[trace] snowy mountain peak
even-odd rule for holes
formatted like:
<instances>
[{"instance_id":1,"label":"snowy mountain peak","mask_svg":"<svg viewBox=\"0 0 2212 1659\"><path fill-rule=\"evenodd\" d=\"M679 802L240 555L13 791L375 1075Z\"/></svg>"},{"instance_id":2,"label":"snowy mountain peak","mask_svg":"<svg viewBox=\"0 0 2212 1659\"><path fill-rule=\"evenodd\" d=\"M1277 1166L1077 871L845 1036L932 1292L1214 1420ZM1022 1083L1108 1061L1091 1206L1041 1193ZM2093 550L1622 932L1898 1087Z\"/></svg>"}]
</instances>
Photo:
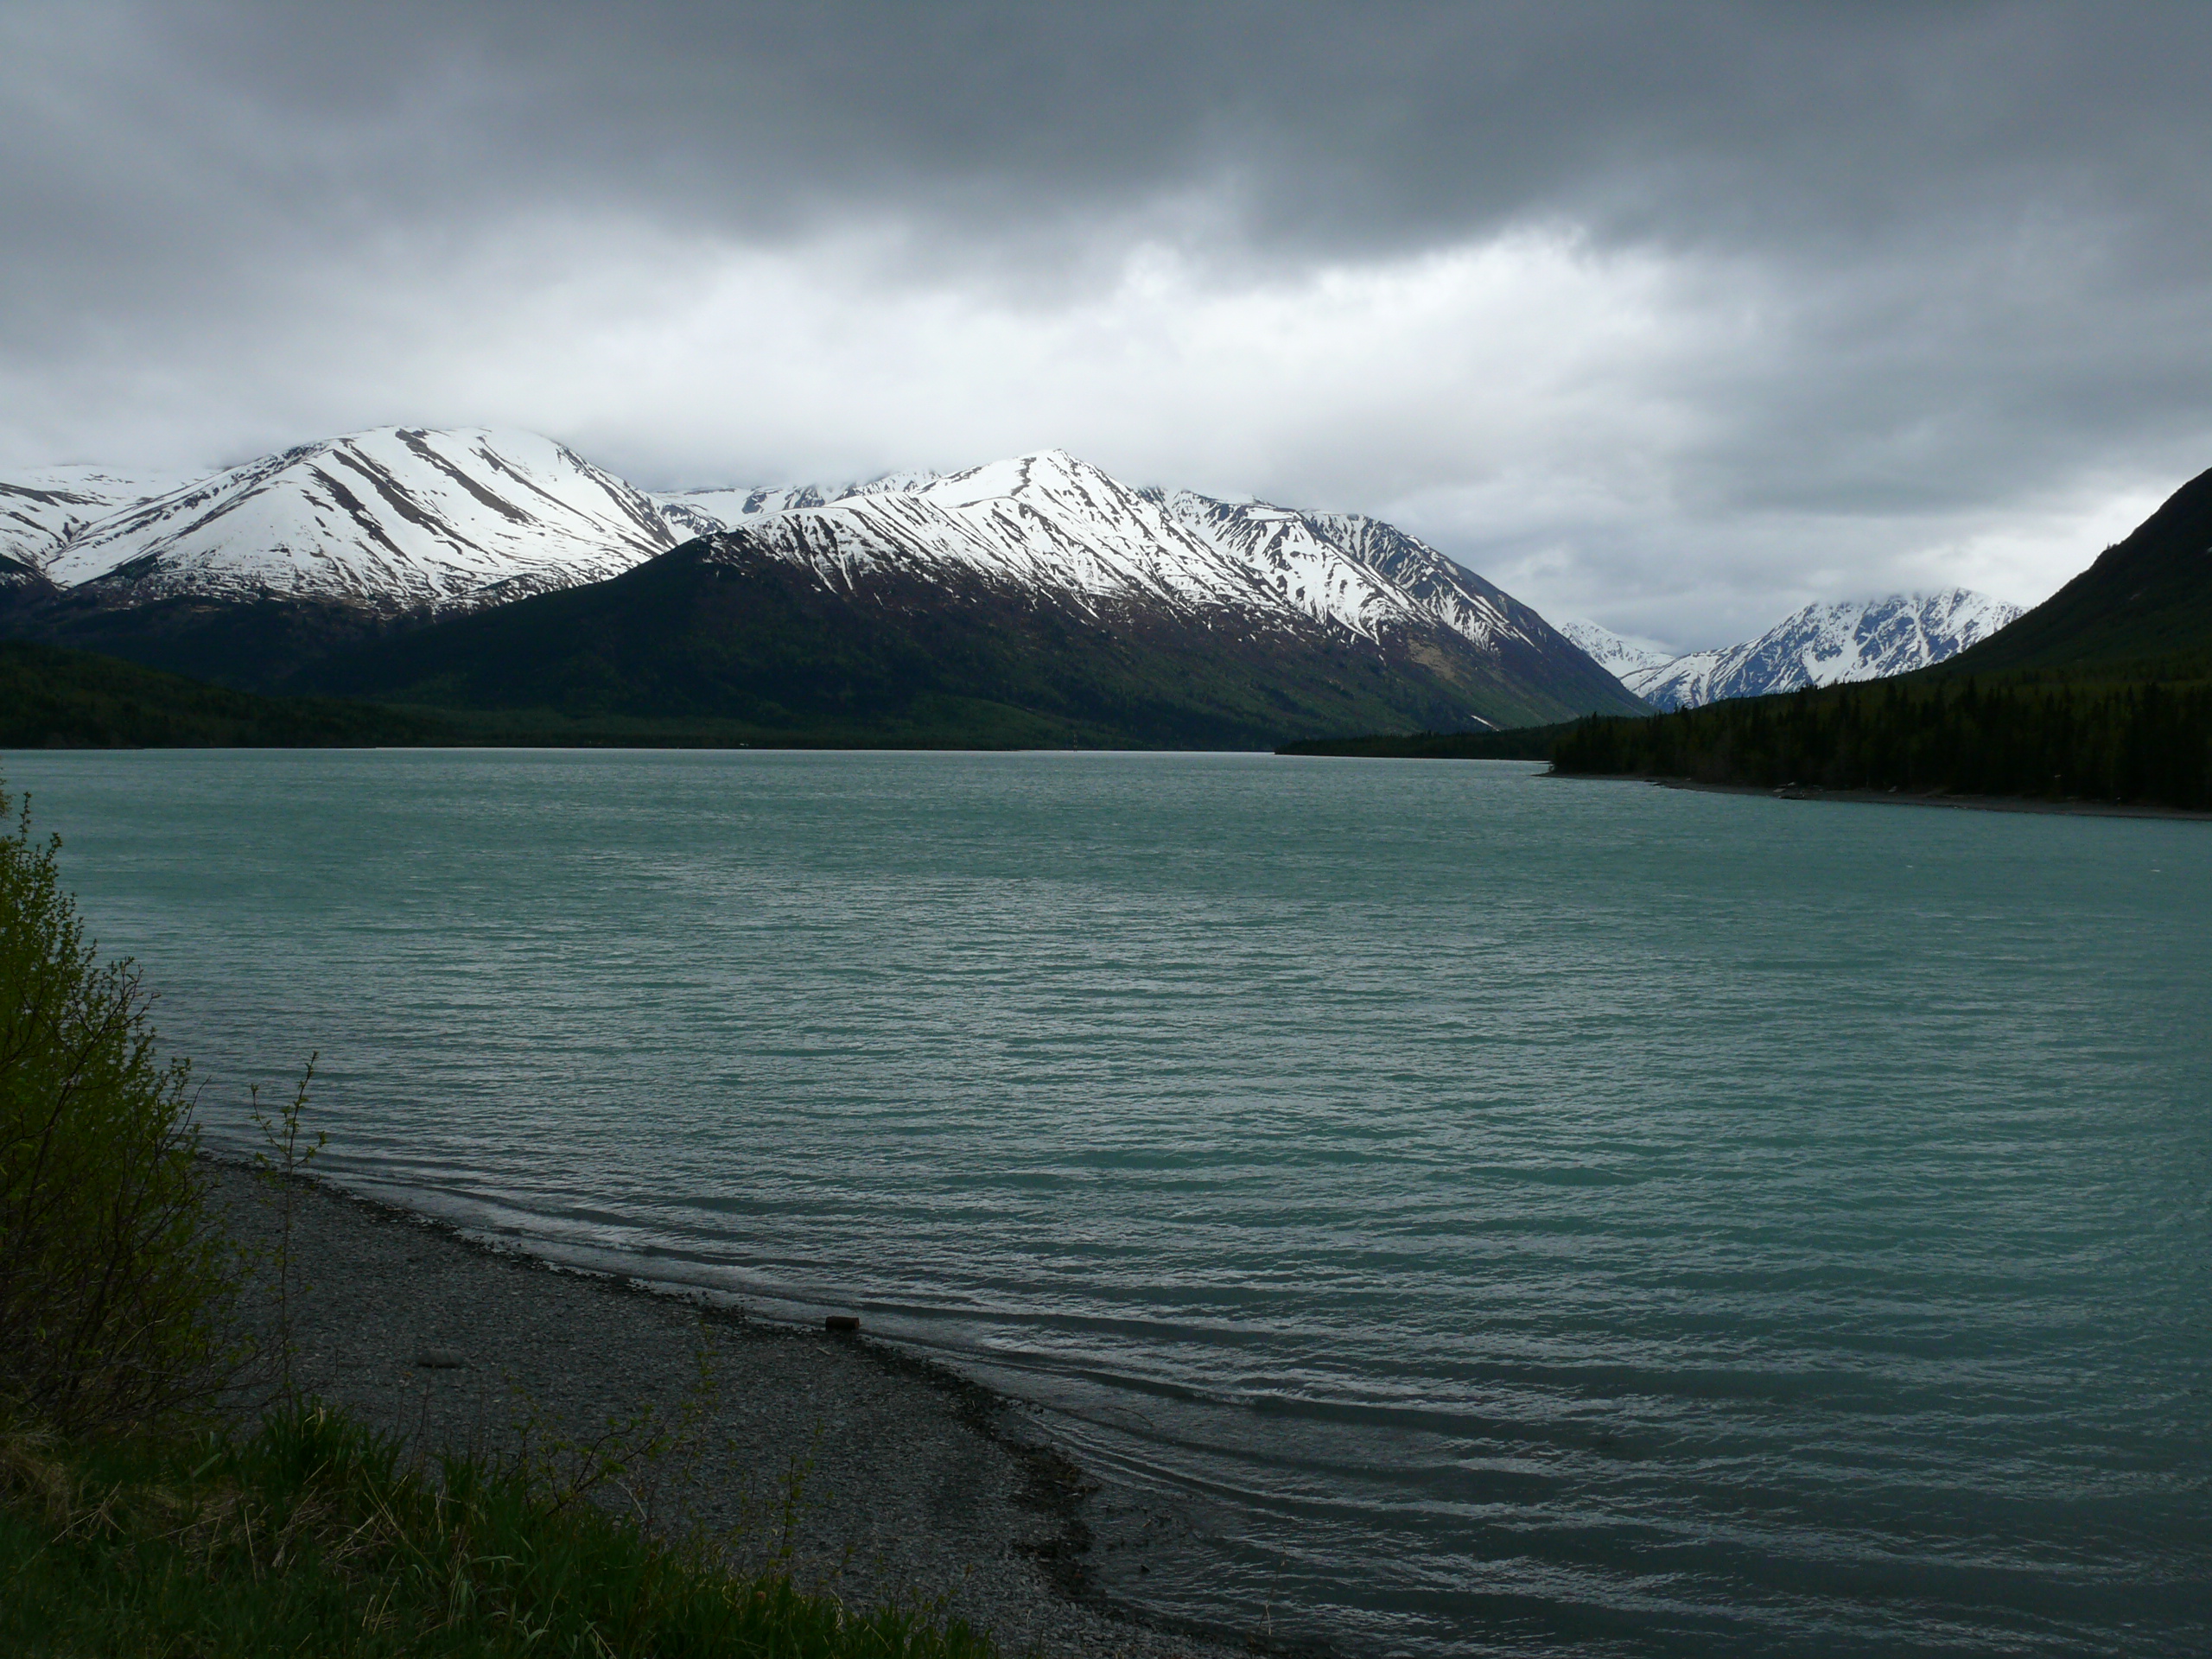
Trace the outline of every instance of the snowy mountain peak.
<instances>
[{"instance_id":1,"label":"snowy mountain peak","mask_svg":"<svg viewBox=\"0 0 2212 1659\"><path fill-rule=\"evenodd\" d=\"M35 571L46 571L71 546L118 512L189 485L197 475L185 473L137 472L90 466L42 468L0 483L0 556Z\"/></svg>"},{"instance_id":2,"label":"snowy mountain peak","mask_svg":"<svg viewBox=\"0 0 2212 1659\"><path fill-rule=\"evenodd\" d=\"M1137 494L1092 465L1059 449L1050 449L991 462L936 479L905 493L926 496L952 506L969 506L996 500L1014 500L1042 505L1048 502L1097 514L1112 513ZM876 489L867 493L891 493Z\"/></svg>"},{"instance_id":3,"label":"snowy mountain peak","mask_svg":"<svg viewBox=\"0 0 2212 1659\"><path fill-rule=\"evenodd\" d=\"M1567 619L1554 625L1609 673L1624 679L1630 672L1656 668L1674 660L1676 654L1650 641L1620 634L1585 619Z\"/></svg>"},{"instance_id":4,"label":"snowy mountain peak","mask_svg":"<svg viewBox=\"0 0 2212 1659\"><path fill-rule=\"evenodd\" d=\"M1954 588L1929 594L1899 594L1876 601L1810 604L1753 640L1729 648L1697 652L1620 675L1630 689L1662 709L1695 707L1716 700L1885 677L1941 662L1993 633L2022 613L2020 607L1966 589Z\"/></svg>"},{"instance_id":5,"label":"snowy mountain peak","mask_svg":"<svg viewBox=\"0 0 2212 1659\"><path fill-rule=\"evenodd\" d=\"M1013 637L1057 613L1046 638L1079 652L1103 637L1213 666L1233 658L1262 677L1292 663L1345 707L1410 709L1456 726L1634 709L1633 700L1533 612L1426 543L1377 519L1129 486L1065 449L1044 449L951 473L901 471L833 487L806 485L644 494L556 442L527 432L390 427L301 446L188 483L111 476L31 480L1 497L18 516L9 523L40 563L0 554L9 610L29 632L67 633L71 641L147 639L140 605L190 600L158 626L169 660L200 668L231 620L219 613L225 601L311 601L361 613L329 620L337 634L401 615L470 609L611 578L687 543L671 581L702 573L723 594L754 591L730 576L908 616L957 615L965 639ZM1401 701L1363 704L1381 685Z\"/></svg>"},{"instance_id":6,"label":"snowy mountain peak","mask_svg":"<svg viewBox=\"0 0 2212 1659\"><path fill-rule=\"evenodd\" d=\"M391 427L311 443L202 479L120 509L71 538L46 565L52 581L127 593L133 601L181 594L334 600L385 608L450 606L604 579L666 549L675 539L648 498L554 442L528 432Z\"/></svg>"},{"instance_id":7,"label":"snowy mountain peak","mask_svg":"<svg viewBox=\"0 0 2212 1659\"><path fill-rule=\"evenodd\" d=\"M735 529L842 588L877 569L938 569L1054 594L1093 612L1108 603L1160 604L1181 613L1228 613L1274 627L1319 627L1373 641L1389 631L1441 625L1485 651L1510 641L1542 652L1558 639L1540 618L1435 550L1379 521L1128 485L1066 450L1052 448L950 473L890 474L865 485L689 493L655 498L665 518L696 534Z\"/></svg>"}]
</instances>

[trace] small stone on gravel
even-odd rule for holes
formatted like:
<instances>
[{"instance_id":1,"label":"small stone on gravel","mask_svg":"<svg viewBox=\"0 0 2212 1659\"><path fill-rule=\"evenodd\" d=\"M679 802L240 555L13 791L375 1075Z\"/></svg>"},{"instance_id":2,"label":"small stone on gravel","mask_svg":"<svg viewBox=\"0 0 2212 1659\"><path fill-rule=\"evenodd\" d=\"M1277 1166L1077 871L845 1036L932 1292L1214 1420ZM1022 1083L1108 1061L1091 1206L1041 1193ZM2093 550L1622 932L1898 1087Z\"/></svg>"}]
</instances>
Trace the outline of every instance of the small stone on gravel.
<instances>
[{"instance_id":1,"label":"small stone on gravel","mask_svg":"<svg viewBox=\"0 0 2212 1659\"><path fill-rule=\"evenodd\" d=\"M678 1466L639 1470L625 1504L725 1537L739 1571L788 1570L803 1587L834 1593L849 1605L921 1605L989 1632L1013 1659L1229 1659L1246 1646L1159 1629L1077 1594L1091 1541L1077 1508L1089 1487L1072 1465L1017 1432L1010 1404L942 1369L858 1338L857 1315L830 1315L823 1332L775 1325L483 1246L412 1212L304 1182L295 1192L290 1341L283 1343L272 1298L259 1304L264 1350L290 1349L292 1382L429 1455L442 1450L475 1453L582 1447L648 1407L671 1424L693 1409L696 1450ZM214 1197L243 1243L270 1246L278 1208L249 1168L210 1160ZM257 1412L263 1395L238 1401L242 1416ZM465 1353L450 1336L470 1332Z\"/></svg>"}]
</instances>

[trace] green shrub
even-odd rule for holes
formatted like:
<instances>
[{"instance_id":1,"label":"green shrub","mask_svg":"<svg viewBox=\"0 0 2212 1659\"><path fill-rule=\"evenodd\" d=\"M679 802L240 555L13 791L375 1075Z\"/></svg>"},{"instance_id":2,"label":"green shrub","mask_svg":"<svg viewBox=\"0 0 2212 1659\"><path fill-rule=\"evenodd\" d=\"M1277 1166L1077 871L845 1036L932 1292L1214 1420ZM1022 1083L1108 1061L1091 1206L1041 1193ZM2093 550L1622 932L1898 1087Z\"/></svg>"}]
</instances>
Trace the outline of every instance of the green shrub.
<instances>
[{"instance_id":1,"label":"green shrub","mask_svg":"<svg viewBox=\"0 0 2212 1659\"><path fill-rule=\"evenodd\" d=\"M0 832L0 1401L65 1429L128 1423L205 1396L225 1357L230 1254L209 1219L186 1063L161 1061L147 1018L148 995L130 961L100 962L57 874L58 838L35 842L25 803L12 833ZM0 824L15 814L16 804L0 789Z\"/></svg>"},{"instance_id":2,"label":"green shrub","mask_svg":"<svg viewBox=\"0 0 2212 1659\"><path fill-rule=\"evenodd\" d=\"M442 1459L432 1471L410 1462L398 1444L310 1402L273 1409L251 1439L182 1441L109 1437L87 1446L44 1434L0 1432L0 1651L28 1655L328 1656L330 1659L992 1659L992 1644L964 1626L912 1608L851 1612L832 1598L800 1592L785 1575L731 1577L705 1539L676 1544L549 1485L526 1462Z\"/></svg>"}]
</instances>

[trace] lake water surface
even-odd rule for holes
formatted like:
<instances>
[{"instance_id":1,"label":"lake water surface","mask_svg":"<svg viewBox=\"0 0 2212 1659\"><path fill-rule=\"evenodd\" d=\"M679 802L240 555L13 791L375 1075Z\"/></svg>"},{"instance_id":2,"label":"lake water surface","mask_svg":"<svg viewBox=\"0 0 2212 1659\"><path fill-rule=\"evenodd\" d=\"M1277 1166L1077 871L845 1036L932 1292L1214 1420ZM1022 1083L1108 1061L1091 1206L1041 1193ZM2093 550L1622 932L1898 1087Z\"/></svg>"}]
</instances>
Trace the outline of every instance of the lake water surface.
<instances>
[{"instance_id":1,"label":"lake water surface","mask_svg":"<svg viewBox=\"0 0 2212 1659\"><path fill-rule=\"evenodd\" d=\"M410 753L10 755L103 945L143 960L166 1035L211 1076L209 1123L233 1137L245 1081L277 1089L319 1048L327 1173L570 1259L721 1289L792 1318L841 1306L1023 1397L1106 1486L1095 1516L1109 1586L1165 1614L1380 1654L2203 1653L2212 1624L2212 825L1789 803L1537 778L1528 766L1200 756Z\"/></svg>"}]
</instances>

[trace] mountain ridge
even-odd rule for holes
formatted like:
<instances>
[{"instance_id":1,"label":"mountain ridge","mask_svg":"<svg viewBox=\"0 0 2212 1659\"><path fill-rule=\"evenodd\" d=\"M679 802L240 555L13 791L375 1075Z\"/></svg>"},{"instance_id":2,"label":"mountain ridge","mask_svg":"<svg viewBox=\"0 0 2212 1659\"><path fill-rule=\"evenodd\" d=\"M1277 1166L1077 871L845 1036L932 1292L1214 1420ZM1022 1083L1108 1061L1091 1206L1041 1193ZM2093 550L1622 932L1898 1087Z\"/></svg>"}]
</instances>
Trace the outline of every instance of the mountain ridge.
<instances>
[{"instance_id":1,"label":"mountain ridge","mask_svg":"<svg viewBox=\"0 0 2212 1659\"><path fill-rule=\"evenodd\" d=\"M485 594L530 591L612 575L674 544L674 537L644 494L536 434L476 429L444 431L397 426L320 441L229 468L123 509L70 539L43 568L54 584L130 603L182 596L238 600L269 596L347 603L385 613L480 601Z\"/></svg>"},{"instance_id":2,"label":"mountain ridge","mask_svg":"<svg viewBox=\"0 0 2212 1659\"><path fill-rule=\"evenodd\" d=\"M2212 678L2212 469L2183 483L2143 522L2042 604L2024 614L2002 632L1955 658L1946 667L1956 673L2056 673L2141 680Z\"/></svg>"},{"instance_id":3,"label":"mountain ridge","mask_svg":"<svg viewBox=\"0 0 2212 1659\"><path fill-rule=\"evenodd\" d=\"M1591 623L1570 623L1566 630L1592 653L1621 664L1615 671L1624 685L1659 709L1696 708L1712 702L1890 677L1941 664L1998 632L2022 614L2020 607L1962 588L1936 592L1807 605L1749 642L1652 661L1642 647Z\"/></svg>"},{"instance_id":4,"label":"mountain ridge","mask_svg":"<svg viewBox=\"0 0 2212 1659\"><path fill-rule=\"evenodd\" d=\"M1358 515L1316 513L1128 485L1060 450L1044 450L949 474L907 472L829 489L806 485L647 495L550 441L523 434L389 428L297 448L133 504L56 539L43 565L0 592L10 632L263 690L305 689L328 677L316 664L441 620L617 579L696 540L778 561L822 593L1001 626L1017 611L1052 612L1063 626L1119 631L1173 682L1211 683L1172 664L1231 645L1243 672L1266 681L1268 652L1280 655L1303 721L1335 705L1465 729L1642 706L1535 612L1396 527ZM1395 688L1382 701L1323 690L1344 649ZM1205 719L1259 741L1239 694L1214 689ZM750 563L763 603L786 602ZM434 677L447 683L484 682L458 670ZM904 663L906 646L868 634Z\"/></svg>"}]
</instances>

